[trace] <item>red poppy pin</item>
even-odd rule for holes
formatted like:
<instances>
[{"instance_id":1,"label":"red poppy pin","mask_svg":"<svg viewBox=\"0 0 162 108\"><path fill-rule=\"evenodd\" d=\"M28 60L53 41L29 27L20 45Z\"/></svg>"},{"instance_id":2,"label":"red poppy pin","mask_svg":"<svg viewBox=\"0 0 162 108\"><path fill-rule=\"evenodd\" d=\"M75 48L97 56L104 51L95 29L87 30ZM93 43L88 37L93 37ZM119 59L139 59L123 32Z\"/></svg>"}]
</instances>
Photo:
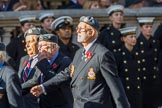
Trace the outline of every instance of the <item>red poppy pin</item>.
<instances>
[{"instance_id":1,"label":"red poppy pin","mask_svg":"<svg viewBox=\"0 0 162 108\"><path fill-rule=\"evenodd\" d=\"M23 66L26 66L27 62L28 61L24 61Z\"/></svg>"},{"instance_id":2,"label":"red poppy pin","mask_svg":"<svg viewBox=\"0 0 162 108\"><path fill-rule=\"evenodd\" d=\"M55 63L51 66L55 69L56 69L58 65Z\"/></svg>"},{"instance_id":3,"label":"red poppy pin","mask_svg":"<svg viewBox=\"0 0 162 108\"><path fill-rule=\"evenodd\" d=\"M92 52L88 51L85 55L85 62L88 58L89 60L92 56Z\"/></svg>"}]
</instances>

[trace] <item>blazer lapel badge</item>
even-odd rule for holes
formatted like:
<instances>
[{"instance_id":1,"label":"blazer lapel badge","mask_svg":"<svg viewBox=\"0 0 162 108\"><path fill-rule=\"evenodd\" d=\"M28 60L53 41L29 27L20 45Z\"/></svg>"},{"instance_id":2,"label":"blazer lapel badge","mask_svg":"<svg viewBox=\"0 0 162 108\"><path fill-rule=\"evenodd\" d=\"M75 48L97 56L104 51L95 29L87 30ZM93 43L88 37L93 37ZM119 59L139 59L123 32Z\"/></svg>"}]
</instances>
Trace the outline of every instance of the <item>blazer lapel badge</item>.
<instances>
[{"instance_id":1,"label":"blazer lapel badge","mask_svg":"<svg viewBox=\"0 0 162 108\"><path fill-rule=\"evenodd\" d=\"M58 66L59 65L55 63L52 65L53 69L56 69Z\"/></svg>"},{"instance_id":2,"label":"blazer lapel badge","mask_svg":"<svg viewBox=\"0 0 162 108\"><path fill-rule=\"evenodd\" d=\"M24 61L23 64L23 66L26 66L27 65L27 61Z\"/></svg>"},{"instance_id":3,"label":"blazer lapel badge","mask_svg":"<svg viewBox=\"0 0 162 108\"><path fill-rule=\"evenodd\" d=\"M95 73L93 68L90 68L88 74L87 79L91 80L95 80L96 78L96 73Z\"/></svg>"},{"instance_id":4,"label":"blazer lapel badge","mask_svg":"<svg viewBox=\"0 0 162 108\"><path fill-rule=\"evenodd\" d=\"M73 77L75 68L74 65L71 65L70 68L70 77Z\"/></svg>"}]
</instances>

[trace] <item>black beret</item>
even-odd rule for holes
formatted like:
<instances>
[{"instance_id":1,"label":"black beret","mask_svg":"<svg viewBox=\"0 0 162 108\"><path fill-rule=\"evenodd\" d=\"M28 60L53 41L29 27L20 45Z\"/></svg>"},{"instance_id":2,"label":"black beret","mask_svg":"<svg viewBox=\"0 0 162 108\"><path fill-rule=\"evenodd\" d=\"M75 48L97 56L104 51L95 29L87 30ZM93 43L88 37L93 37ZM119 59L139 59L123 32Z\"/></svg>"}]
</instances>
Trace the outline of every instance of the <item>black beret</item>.
<instances>
[{"instance_id":1,"label":"black beret","mask_svg":"<svg viewBox=\"0 0 162 108\"><path fill-rule=\"evenodd\" d=\"M58 43L58 37L56 35L52 34L44 34L39 36L39 41L46 41L51 42Z\"/></svg>"},{"instance_id":2,"label":"black beret","mask_svg":"<svg viewBox=\"0 0 162 108\"><path fill-rule=\"evenodd\" d=\"M90 16L84 16L80 17L80 22L82 22L86 23L91 26L97 30L99 30L100 26L98 22L94 17Z\"/></svg>"},{"instance_id":3,"label":"black beret","mask_svg":"<svg viewBox=\"0 0 162 108\"><path fill-rule=\"evenodd\" d=\"M4 43L0 42L0 51L5 51L6 49L6 47Z\"/></svg>"}]
</instances>

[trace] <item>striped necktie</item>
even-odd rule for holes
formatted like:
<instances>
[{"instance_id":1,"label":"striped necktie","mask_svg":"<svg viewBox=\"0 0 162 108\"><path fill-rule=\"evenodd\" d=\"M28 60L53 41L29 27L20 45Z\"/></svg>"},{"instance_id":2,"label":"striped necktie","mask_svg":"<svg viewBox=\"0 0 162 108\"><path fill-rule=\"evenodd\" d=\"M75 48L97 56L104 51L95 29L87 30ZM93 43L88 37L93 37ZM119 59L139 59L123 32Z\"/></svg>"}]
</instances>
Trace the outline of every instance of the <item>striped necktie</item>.
<instances>
[{"instance_id":1,"label":"striped necktie","mask_svg":"<svg viewBox=\"0 0 162 108\"><path fill-rule=\"evenodd\" d=\"M29 75L30 71L31 63L33 59L29 59L29 60L25 68L24 67L24 71L22 76L24 83L26 81Z\"/></svg>"}]
</instances>

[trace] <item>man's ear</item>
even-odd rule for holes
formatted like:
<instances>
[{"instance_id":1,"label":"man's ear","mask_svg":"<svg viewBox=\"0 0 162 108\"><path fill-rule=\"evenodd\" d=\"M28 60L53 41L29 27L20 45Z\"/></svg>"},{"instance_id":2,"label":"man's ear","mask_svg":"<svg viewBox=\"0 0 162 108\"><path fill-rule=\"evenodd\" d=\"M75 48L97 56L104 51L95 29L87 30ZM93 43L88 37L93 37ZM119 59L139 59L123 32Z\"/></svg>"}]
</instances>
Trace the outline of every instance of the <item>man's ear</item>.
<instances>
[{"instance_id":1,"label":"man's ear","mask_svg":"<svg viewBox=\"0 0 162 108\"><path fill-rule=\"evenodd\" d=\"M89 35L95 36L94 35L96 31L92 29L90 30L89 30L88 34L89 32Z\"/></svg>"},{"instance_id":2,"label":"man's ear","mask_svg":"<svg viewBox=\"0 0 162 108\"><path fill-rule=\"evenodd\" d=\"M60 33L58 29L57 31L55 31L57 35L60 35Z\"/></svg>"}]
</instances>

